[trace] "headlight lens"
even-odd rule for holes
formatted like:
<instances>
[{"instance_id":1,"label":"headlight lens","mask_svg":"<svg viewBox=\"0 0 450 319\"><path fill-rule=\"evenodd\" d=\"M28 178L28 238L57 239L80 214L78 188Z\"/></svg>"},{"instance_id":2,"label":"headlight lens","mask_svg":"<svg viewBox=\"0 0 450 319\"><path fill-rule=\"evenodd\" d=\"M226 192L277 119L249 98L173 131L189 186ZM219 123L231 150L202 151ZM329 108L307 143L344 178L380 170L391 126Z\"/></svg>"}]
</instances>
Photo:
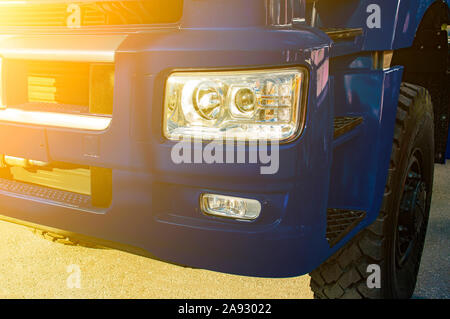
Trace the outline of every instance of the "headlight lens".
<instances>
[{"instance_id":1,"label":"headlight lens","mask_svg":"<svg viewBox=\"0 0 450 319\"><path fill-rule=\"evenodd\" d=\"M263 138L282 141L290 139L298 133L304 120L303 90L306 86L306 73L304 69L297 68L253 71L195 72L179 72L171 74L167 81L166 88L164 110L164 136L171 140L178 140L186 137L206 139L223 139L256 140Z\"/></svg>"}]
</instances>

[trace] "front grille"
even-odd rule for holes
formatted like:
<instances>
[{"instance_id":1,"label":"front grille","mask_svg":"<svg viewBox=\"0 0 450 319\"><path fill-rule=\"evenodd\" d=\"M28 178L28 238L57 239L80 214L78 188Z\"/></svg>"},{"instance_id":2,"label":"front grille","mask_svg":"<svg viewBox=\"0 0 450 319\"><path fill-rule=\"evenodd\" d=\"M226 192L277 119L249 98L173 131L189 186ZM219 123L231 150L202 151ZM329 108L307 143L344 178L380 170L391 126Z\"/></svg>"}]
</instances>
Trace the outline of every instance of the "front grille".
<instances>
[{"instance_id":1,"label":"front grille","mask_svg":"<svg viewBox=\"0 0 450 319\"><path fill-rule=\"evenodd\" d=\"M60 0L56 0L51 3L27 1L28 2L13 1L5 3L0 3L0 27L5 26L38 27L38 26L51 27L59 27L76 25L78 20L80 26L122 25L143 24L153 24L172 23L177 22L181 18L183 6L183 0L152 0L130 1L86 1L78 3L64 3Z\"/></svg>"},{"instance_id":2,"label":"front grille","mask_svg":"<svg viewBox=\"0 0 450 319\"><path fill-rule=\"evenodd\" d=\"M361 28L322 28L322 31L326 33L333 41L338 41L343 40L348 41L353 40L358 36L364 35L363 34L363 29Z\"/></svg>"},{"instance_id":3,"label":"front grille","mask_svg":"<svg viewBox=\"0 0 450 319\"><path fill-rule=\"evenodd\" d=\"M327 226L326 237L330 245L333 246L337 243L364 219L367 214L363 211L357 211L337 209L327 209Z\"/></svg>"},{"instance_id":4,"label":"front grille","mask_svg":"<svg viewBox=\"0 0 450 319\"><path fill-rule=\"evenodd\" d=\"M347 133L355 128L359 125L363 123L363 118L361 117L335 117L334 120L334 138L337 138Z\"/></svg>"},{"instance_id":5,"label":"front grille","mask_svg":"<svg viewBox=\"0 0 450 319\"><path fill-rule=\"evenodd\" d=\"M27 61L28 102L32 103L35 102L79 105L88 107L89 103L89 85L90 65L86 63L49 62L38 61Z\"/></svg>"},{"instance_id":6,"label":"front grille","mask_svg":"<svg viewBox=\"0 0 450 319\"><path fill-rule=\"evenodd\" d=\"M79 208L90 209L94 208L91 203L91 197L87 195L79 194L45 187L6 179L0 177L0 193L1 191L21 196L23 196L29 199L35 199L41 201L45 201L66 206Z\"/></svg>"},{"instance_id":7,"label":"front grille","mask_svg":"<svg viewBox=\"0 0 450 319\"><path fill-rule=\"evenodd\" d=\"M37 199L58 203L67 206L71 206L90 210L107 208L111 205L112 199L112 170L107 168L78 165L69 163L55 162L48 163L35 161L16 157L4 156L0 154L0 192L5 192L32 200Z\"/></svg>"},{"instance_id":8,"label":"front grille","mask_svg":"<svg viewBox=\"0 0 450 319\"><path fill-rule=\"evenodd\" d=\"M114 65L106 63L92 63L72 62L40 61L5 60L2 67L5 94L3 103L7 106L28 111L37 111L61 113L91 114L98 115L112 115L113 107L114 81Z\"/></svg>"}]
</instances>

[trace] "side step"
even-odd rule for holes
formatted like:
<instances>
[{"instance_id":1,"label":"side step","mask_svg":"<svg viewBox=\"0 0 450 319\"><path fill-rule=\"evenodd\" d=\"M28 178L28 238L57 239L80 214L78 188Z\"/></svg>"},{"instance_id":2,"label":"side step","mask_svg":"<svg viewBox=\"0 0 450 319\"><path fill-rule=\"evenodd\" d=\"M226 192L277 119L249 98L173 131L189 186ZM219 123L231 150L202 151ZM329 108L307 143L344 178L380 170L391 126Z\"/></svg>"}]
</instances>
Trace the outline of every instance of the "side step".
<instances>
[{"instance_id":1,"label":"side step","mask_svg":"<svg viewBox=\"0 0 450 319\"><path fill-rule=\"evenodd\" d=\"M352 40L359 36L363 35L363 29L361 28L323 28L322 31L326 33L333 41Z\"/></svg>"},{"instance_id":2,"label":"side step","mask_svg":"<svg viewBox=\"0 0 450 319\"><path fill-rule=\"evenodd\" d=\"M79 209L90 212L97 213L103 213L103 211L97 207L92 206L91 196L84 195L76 193L54 189L46 187L0 178L0 194L32 200L39 202L43 202L47 204Z\"/></svg>"},{"instance_id":3,"label":"side step","mask_svg":"<svg viewBox=\"0 0 450 319\"><path fill-rule=\"evenodd\" d=\"M357 211L337 209L327 209L327 226L326 237L331 247L338 243L342 239L363 220L366 216L366 212L362 211Z\"/></svg>"},{"instance_id":4,"label":"side step","mask_svg":"<svg viewBox=\"0 0 450 319\"><path fill-rule=\"evenodd\" d=\"M334 138L336 139L341 136L351 131L363 123L363 118L361 117L337 117L335 118L334 119Z\"/></svg>"}]
</instances>

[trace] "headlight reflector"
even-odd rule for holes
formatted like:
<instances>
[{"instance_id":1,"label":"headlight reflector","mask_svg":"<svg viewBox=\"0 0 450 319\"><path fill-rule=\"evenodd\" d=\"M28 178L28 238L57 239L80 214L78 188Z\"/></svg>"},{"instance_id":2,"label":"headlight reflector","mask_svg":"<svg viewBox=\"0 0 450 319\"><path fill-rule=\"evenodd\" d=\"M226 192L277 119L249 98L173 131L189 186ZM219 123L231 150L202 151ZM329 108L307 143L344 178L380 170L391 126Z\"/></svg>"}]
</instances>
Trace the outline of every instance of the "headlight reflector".
<instances>
[{"instance_id":1,"label":"headlight reflector","mask_svg":"<svg viewBox=\"0 0 450 319\"><path fill-rule=\"evenodd\" d=\"M211 82L204 82L198 86L195 90L194 98L193 102L196 110L200 115L202 117L207 120L217 120L222 106L223 106L224 98L222 87L219 83Z\"/></svg>"},{"instance_id":2,"label":"headlight reflector","mask_svg":"<svg viewBox=\"0 0 450 319\"><path fill-rule=\"evenodd\" d=\"M185 137L209 139L223 139L256 140L263 138L282 141L290 139L298 133L304 120L303 90L306 84L306 72L300 68L289 68L251 71L193 72L180 72L172 73L167 80L164 107L164 136L171 140L179 140Z\"/></svg>"}]
</instances>

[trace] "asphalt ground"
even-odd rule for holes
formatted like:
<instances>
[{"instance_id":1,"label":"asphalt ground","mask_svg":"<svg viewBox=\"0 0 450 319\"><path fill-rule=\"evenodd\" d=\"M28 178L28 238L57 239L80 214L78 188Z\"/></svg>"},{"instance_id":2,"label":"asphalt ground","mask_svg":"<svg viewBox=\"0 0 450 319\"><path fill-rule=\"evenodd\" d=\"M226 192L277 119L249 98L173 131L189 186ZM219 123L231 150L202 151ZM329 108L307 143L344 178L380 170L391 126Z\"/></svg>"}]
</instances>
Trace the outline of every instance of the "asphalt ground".
<instances>
[{"instance_id":1,"label":"asphalt ground","mask_svg":"<svg viewBox=\"0 0 450 319\"><path fill-rule=\"evenodd\" d=\"M0 298L177 298L181 299L200 298L283 298L313 298L312 292L309 287L310 276L285 279L267 279L243 277L196 269L185 268L113 250L66 246L47 241L33 234L28 228L0 221ZM450 298L450 163L446 166L436 165L434 194L430 222L416 291L414 298Z\"/></svg>"}]
</instances>

